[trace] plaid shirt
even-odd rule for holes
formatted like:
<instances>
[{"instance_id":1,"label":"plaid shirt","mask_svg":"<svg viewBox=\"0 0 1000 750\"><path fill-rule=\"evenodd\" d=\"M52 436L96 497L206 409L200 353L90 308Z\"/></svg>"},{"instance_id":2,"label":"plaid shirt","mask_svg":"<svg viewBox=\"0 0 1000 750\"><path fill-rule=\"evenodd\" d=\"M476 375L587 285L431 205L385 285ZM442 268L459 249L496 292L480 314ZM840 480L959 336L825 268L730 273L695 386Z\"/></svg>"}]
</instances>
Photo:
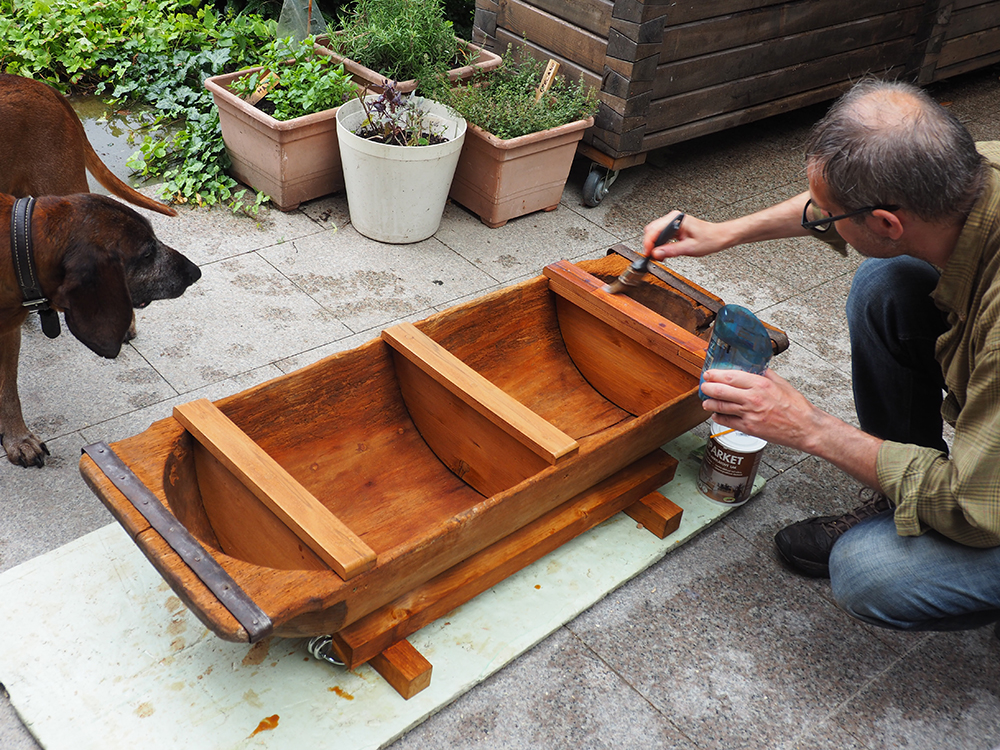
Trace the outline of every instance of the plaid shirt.
<instances>
[{"instance_id":1,"label":"plaid shirt","mask_svg":"<svg viewBox=\"0 0 1000 750\"><path fill-rule=\"evenodd\" d=\"M933 449L886 441L877 456L877 475L885 493L896 502L895 523L900 536L916 536L931 528L960 543L975 547L1000 546L1000 142L979 143L979 150L993 162L985 189L967 219L955 249L932 295L937 306L947 314L950 327L936 342L935 354L944 374L947 392L941 415L956 428L950 457Z\"/></svg>"}]
</instances>

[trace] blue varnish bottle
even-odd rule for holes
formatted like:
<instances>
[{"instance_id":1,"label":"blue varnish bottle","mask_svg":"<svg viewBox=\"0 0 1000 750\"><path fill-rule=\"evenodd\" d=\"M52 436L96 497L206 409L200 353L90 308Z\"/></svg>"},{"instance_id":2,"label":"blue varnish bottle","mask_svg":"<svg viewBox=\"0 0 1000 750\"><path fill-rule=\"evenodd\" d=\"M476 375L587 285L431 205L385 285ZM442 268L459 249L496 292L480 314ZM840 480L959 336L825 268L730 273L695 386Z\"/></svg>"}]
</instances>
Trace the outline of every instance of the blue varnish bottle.
<instances>
[{"instance_id":1,"label":"blue varnish bottle","mask_svg":"<svg viewBox=\"0 0 1000 750\"><path fill-rule=\"evenodd\" d=\"M699 387L699 396L704 402L708 397L701 392L701 384L704 380L704 372L710 369L736 369L762 375L766 370L772 354L772 345L766 330L761 322L752 312L741 306L733 304L726 304L720 309L715 320L713 332L708 347Z\"/></svg>"}]
</instances>

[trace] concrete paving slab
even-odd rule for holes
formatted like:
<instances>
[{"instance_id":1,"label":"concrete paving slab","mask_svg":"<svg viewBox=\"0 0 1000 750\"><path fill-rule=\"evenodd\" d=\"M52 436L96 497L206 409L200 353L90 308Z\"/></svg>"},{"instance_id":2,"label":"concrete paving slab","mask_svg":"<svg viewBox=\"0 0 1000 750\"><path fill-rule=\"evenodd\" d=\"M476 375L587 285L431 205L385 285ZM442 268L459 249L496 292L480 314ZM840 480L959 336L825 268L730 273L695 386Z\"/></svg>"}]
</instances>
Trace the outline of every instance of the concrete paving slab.
<instances>
[{"instance_id":1,"label":"concrete paving slab","mask_svg":"<svg viewBox=\"0 0 1000 750\"><path fill-rule=\"evenodd\" d=\"M597 252L616 242L618 238L573 211L560 209L550 212L539 212L510 220L505 226L493 229L486 226L474 215L457 205L449 204L441 227L435 237L497 282L509 282L517 278L536 275L546 264L575 255Z\"/></svg>"},{"instance_id":2,"label":"concrete paving slab","mask_svg":"<svg viewBox=\"0 0 1000 750\"><path fill-rule=\"evenodd\" d=\"M186 392L291 355L304 348L318 346L349 335L351 331L337 316L296 285L259 254L250 253L204 265L202 278L168 309L151 305L143 315L144 333L135 343L135 349L179 392ZM298 240L287 245L293 253Z\"/></svg>"},{"instance_id":3,"label":"concrete paving slab","mask_svg":"<svg viewBox=\"0 0 1000 750\"><path fill-rule=\"evenodd\" d=\"M820 721L894 661L898 655L879 641L853 627L848 616L829 603L815 601L810 592L798 586L731 530L720 529L710 544L699 544L697 539L642 576L637 585L596 606L566 626L617 671L630 675L630 684L702 748L775 747L800 728ZM856 657L847 662L842 658L845 652ZM711 601L711 613L700 603Z\"/></svg>"},{"instance_id":4,"label":"concrete paving slab","mask_svg":"<svg viewBox=\"0 0 1000 750\"><path fill-rule=\"evenodd\" d=\"M100 358L74 337L63 323L62 334L56 339L47 339L33 317L22 330L21 356L19 362L19 390L24 418L29 427L43 440L62 435L157 402L176 394L175 390L133 346L125 345L118 357L112 360ZM179 306L172 301L156 302L145 311L137 311L138 344L141 339L152 340L154 336L148 317L160 303L170 309L162 311L165 315L178 314Z\"/></svg>"},{"instance_id":5,"label":"concrete paving slab","mask_svg":"<svg viewBox=\"0 0 1000 750\"><path fill-rule=\"evenodd\" d=\"M260 255L349 329L351 333L370 329L411 314L430 310L435 305L495 285L495 279L475 266L436 237L411 245L388 245L365 238L349 226L334 232L326 232L260 251ZM325 343L340 337L330 336Z\"/></svg>"}]
</instances>

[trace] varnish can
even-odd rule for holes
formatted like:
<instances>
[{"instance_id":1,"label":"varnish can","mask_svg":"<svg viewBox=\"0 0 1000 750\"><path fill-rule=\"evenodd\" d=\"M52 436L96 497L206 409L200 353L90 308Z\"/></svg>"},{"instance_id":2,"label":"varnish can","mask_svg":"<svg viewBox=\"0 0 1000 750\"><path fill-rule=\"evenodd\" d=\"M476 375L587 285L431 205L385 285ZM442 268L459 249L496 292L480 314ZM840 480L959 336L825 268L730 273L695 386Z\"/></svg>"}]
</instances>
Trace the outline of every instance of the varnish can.
<instances>
[{"instance_id":1,"label":"varnish can","mask_svg":"<svg viewBox=\"0 0 1000 750\"><path fill-rule=\"evenodd\" d=\"M726 432L726 428L712 421L710 425L710 436L705 452L697 482L698 489L711 500L730 506L742 505L749 499L766 441L737 431Z\"/></svg>"}]
</instances>

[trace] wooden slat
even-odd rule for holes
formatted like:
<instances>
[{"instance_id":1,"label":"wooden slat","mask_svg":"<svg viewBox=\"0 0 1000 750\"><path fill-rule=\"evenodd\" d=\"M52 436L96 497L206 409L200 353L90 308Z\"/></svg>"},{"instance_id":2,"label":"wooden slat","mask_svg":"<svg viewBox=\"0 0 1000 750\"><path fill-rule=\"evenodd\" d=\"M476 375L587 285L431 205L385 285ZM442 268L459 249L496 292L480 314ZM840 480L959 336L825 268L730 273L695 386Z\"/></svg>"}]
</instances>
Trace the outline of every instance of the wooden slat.
<instances>
[{"instance_id":1,"label":"wooden slat","mask_svg":"<svg viewBox=\"0 0 1000 750\"><path fill-rule=\"evenodd\" d=\"M607 47L607 39L579 28L567 27L559 18L538 9L521 0L501 0L497 25L510 31L519 38L525 38L589 70L596 71L602 70Z\"/></svg>"},{"instance_id":2,"label":"wooden slat","mask_svg":"<svg viewBox=\"0 0 1000 750\"><path fill-rule=\"evenodd\" d=\"M850 87L852 81L846 80L834 84L802 92L797 94L714 117L698 120L647 134L641 145L641 151L646 152L733 127L749 123L817 103L834 99ZM898 69L891 69L886 72L886 77L891 80Z\"/></svg>"},{"instance_id":3,"label":"wooden slat","mask_svg":"<svg viewBox=\"0 0 1000 750\"><path fill-rule=\"evenodd\" d=\"M601 89L601 75L597 72L582 67L576 63L546 48L525 40L501 28L497 28L496 35L498 49L497 54L503 54L509 45L513 45L515 49L524 48L536 59L544 62L549 59L556 59L560 64L562 74L567 80L578 81L582 76L586 86L597 90Z\"/></svg>"},{"instance_id":4,"label":"wooden slat","mask_svg":"<svg viewBox=\"0 0 1000 750\"><path fill-rule=\"evenodd\" d=\"M800 0L796 2L783 2L764 5L758 3L724 2L719 6L728 6L723 14L701 15L699 20L682 20L683 16L673 10L668 12L660 60L665 63L670 61L827 27L856 20L860 17L871 17L888 13L897 13L907 8L922 7L922 0L869 0L860 11L856 4Z\"/></svg>"},{"instance_id":5,"label":"wooden slat","mask_svg":"<svg viewBox=\"0 0 1000 750\"><path fill-rule=\"evenodd\" d=\"M606 36L610 26L614 4L608 0L531 0L531 5L564 20L570 25L579 27L597 35Z\"/></svg>"},{"instance_id":6,"label":"wooden slat","mask_svg":"<svg viewBox=\"0 0 1000 750\"><path fill-rule=\"evenodd\" d=\"M602 290L604 283L567 261L560 261L545 267L543 271L553 292L581 308L690 374L700 375L707 346L706 342L626 296L610 294Z\"/></svg>"},{"instance_id":7,"label":"wooden slat","mask_svg":"<svg viewBox=\"0 0 1000 750\"><path fill-rule=\"evenodd\" d=\"M470 407L551 464L578 451L578 442L556 428L496 386L409 323L403 323L383 331L382 338L400 354Z\"/></svg>"},{"instance_id":8,"label":"wooden slat","mask_svg":"<svg viewBox=\"0 0 1000 750\"><path fill-rule=\"evenodd\" d=\"M1000 2L991 2L960 10L954 10L947 26L946 36L949 40L990 29L1000 27Z\"/></svg>"},{"instance_id":9,"label":"wooden slat","mask_svg":"<svg viewBox=\"0 0 1000 750\"><path fill-rule=\"evenodd\" d=\"M917 23L918 18L916 9L872 19L865 19L802 34L797 34L746 46L730 48L661 65L657 68L653 88L653 98L657 99L732 81L820 59L905 36Z\"/></svg>"},{"instance_id":10,"label":"wooden slat","mask_svg":"<svg viewBox=\"0 0 1000 750\"><path fill-rule=\"evenodd\" d=\"M683 509L678 506L659 492L652 492L623 511L660 539L664 539L678 529L682 519Z\"/></svg>"},{"instance_id":11,"label":"wooden slat","mask_svg":"<svg viewBox=\"0 0 1000 750\"><path fill-rule=\"evenodd\" d=\"M647 130L651 133L732 111L740 110L769 101L858 77L871 70L887 71L906 62L912 47L910 40L902 39L881 45L869 47L782 69L655 101L650 105Z\"/></svg>"},{"instance_id":12,"label":"wooden slat","mask_svg":"<svg viewBox=\"0 0 1000 750\"><path fill-rule=\"evenodd\" d=\"M374 567L377 555L355 534L343 524L309 492L206 398L174 407L174 416L204 447L285 524L318 556L346 580Z\"/></svg>"},{"instance_id":13,"label":"wooden slat","mask_svg":"<svg viewBox=\"0 0 1000 750\"><path fill-rule=\"evenodd\" d=\"M423 655L406 640L402 640L393 645L371 659L371 666L407 701L430 685L433 667Z\"/></svg>"},{"instance_id":14,"label":"wooden slat","mask_svg":"<svg viewBox=\"0 0 1000 750\"><path fill-rule=\"evenodd\" d=\"M944 68L955 65L966 60L990 55L1000 49L1000 27L996 27L946 42L942 48L938 63L939 67Z\"/></svg>"}]
</instances>

